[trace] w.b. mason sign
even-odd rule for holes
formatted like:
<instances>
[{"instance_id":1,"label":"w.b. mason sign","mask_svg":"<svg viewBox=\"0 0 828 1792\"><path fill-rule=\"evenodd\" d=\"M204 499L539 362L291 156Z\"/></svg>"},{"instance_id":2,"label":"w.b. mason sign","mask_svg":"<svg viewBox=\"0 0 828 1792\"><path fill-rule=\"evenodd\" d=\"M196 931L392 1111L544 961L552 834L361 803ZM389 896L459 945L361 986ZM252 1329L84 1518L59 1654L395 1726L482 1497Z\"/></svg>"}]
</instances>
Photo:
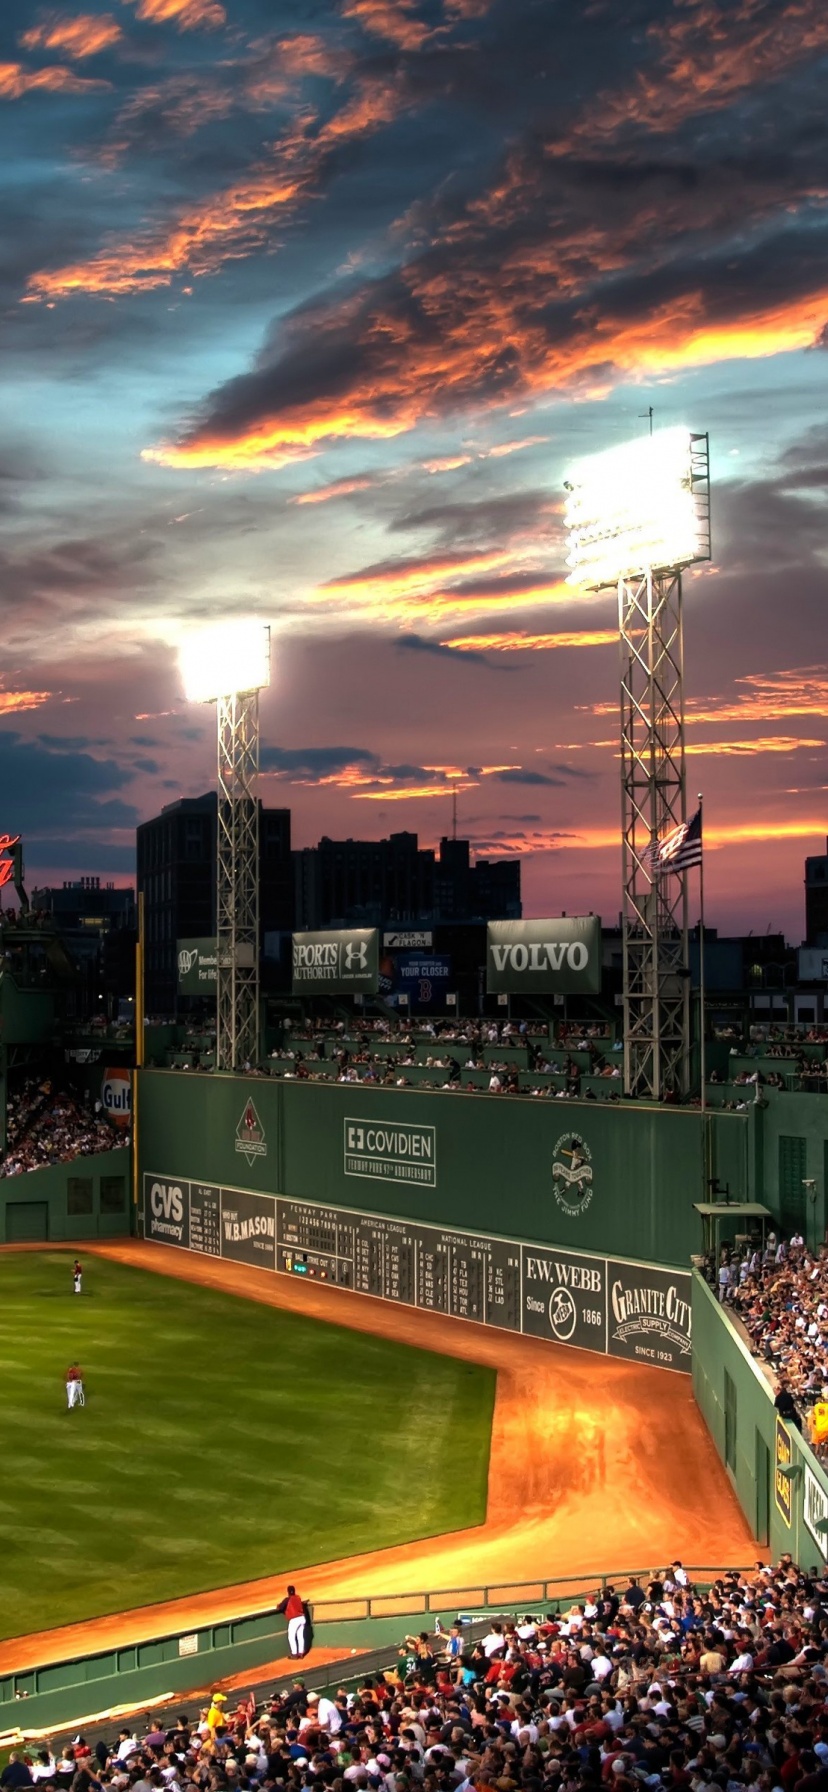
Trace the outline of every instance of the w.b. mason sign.
<instances>
[{"instance_id":1,"label":"w.b. mason sign","mask_svg":"<svg viewBox=\"0 0 828 1792\"><path fill-rule=\"evenodd\" d=\"M501 921L489 923L487 929L487 993L543 994L599 993L601 987L602 959L601 921L596 915L528 921Z\"/></svg>"}]
</instances>

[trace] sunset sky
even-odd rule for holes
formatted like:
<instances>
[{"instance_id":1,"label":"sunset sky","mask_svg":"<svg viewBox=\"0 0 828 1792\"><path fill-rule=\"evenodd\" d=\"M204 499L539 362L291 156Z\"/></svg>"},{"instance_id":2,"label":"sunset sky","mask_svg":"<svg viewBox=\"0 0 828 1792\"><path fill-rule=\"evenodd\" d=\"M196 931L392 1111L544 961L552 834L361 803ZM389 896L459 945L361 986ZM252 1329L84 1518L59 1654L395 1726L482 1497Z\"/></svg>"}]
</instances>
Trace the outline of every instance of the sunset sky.
<instances>
[{"instance_id":1,"label":"sunset sky","mask_svg":"<svg viewBox=\"0 0 828 1792\"><path fill-rule=\"evenodd\" d=\"M612 594L580 598L565 583L561 485L568 462L646 431L647 419L711 432L714 561L685 581L689 791L705 793L708 921L729 932L772 927L803 937L802 858L823 849L828 828L828 256L828 8L823 0L193 0L125 0L51 7L5 0L0 23L3 365L0 416L3 648L0 664L0 829L24 833L29 884L89 873L130 881L136 822L214 779L214 717L182 703L174 644L195 621L256 612L273 624L274 685L263 701L263 798L292 808L294 844L415 829L427 845L449 830L456 791L459 829L484 854L522 854L526 914L595 909L614 922L620 903L617 608Z\"/></svg>"}]
</instances>

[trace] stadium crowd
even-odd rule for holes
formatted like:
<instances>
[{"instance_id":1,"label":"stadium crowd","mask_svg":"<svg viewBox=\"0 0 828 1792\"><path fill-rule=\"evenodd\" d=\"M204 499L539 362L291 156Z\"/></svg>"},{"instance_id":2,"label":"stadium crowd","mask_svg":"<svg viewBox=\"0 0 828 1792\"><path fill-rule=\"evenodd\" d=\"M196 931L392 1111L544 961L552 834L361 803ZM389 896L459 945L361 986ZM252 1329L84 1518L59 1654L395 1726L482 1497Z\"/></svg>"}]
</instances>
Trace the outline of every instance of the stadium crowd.
<instances>
[{"instance_id":1,"label":"stadium crowd","mask_svg":"<svg viewBox=\"0 0 828 1792\"><path fill-rule=\"evenodd\" d=\"M52 1792L268 1792L273 1789L343 1792L643 1792L704 1792L825 1792L828 1781L828 1585L825 1569L802 1571L785 1555L777 1565L723 1573L706 1592L693 1586L680 1563L620 1588L603 1587L565 1613L494 1623L474 1642L458 1622L447 1635L424 1633L404 1640L395 1669L360 1682L355 1690L315 1693L300 1678L259 1706L252 1695L236 1706L216 1692L198 1717L147 1718L139 1730L126 1725L93 1748L80 1736L60 1754L48 1748L15 1751L0 1779L4 1792L36 1784Z\"/></svg>"},{"instance_id":2,"label":"stadium crowd","mask_svg":"<svg viewBox=\"0 0 828 1792\"><path fill-rule=\"evenodd\" d=\"M811 1439L822 1455L828 1447L828 1415L821 1410L828 1399L828 1245L814 1252L806 1247L801 1233L794 1233L788 1242L770 1232L763 1249L757 1245L737 1258L724 1257L718 1269L719 1298L730 1304L744 1326L755 1354L771 1366L779 1387L778 1408L796 1423L807 1416Z\"/></svg>"},{"instance_id":3,"label":"stadium crowd","mask_svg":"<svg viewBox=\"0 0 828 1792\"><path fill-rule=\"evenodd\" d=\"M8 1097L6 1154L0 1163L0 1177L10 1177L74 1158L129 1145L129 1133L114 1129L101 1113L87 1107L68 1091L57 1089L51 1079L28 1078Z\"/></svg>"}]
</instances>

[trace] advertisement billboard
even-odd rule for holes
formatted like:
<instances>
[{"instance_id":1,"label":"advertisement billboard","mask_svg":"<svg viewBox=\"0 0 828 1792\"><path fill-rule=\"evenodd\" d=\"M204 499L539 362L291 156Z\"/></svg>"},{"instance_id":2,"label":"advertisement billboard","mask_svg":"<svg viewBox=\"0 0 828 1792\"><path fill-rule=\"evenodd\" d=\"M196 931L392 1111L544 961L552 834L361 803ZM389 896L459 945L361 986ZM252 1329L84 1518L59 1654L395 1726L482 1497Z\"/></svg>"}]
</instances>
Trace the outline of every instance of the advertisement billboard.
<instances>
[{"instance_id":1,"label":"advertisement billboard","mask_svg":"<svg viewBox=\"0 0 828 1792\"><path fill-rule=\"evenodd\" d=\"M783 1471L790 1469L793 1463L793 1449L790 1433L777 1413L775 1424L774 1498L777 1509L785 1524L790 1527L792 1523L792 1481L789 1475Z\"/></svg>"},{"instance_id":2,"label":"advertisement billboard","mask_svg":"<svg viewBox=\"0 0 828 1792\"><path fill-rule=\"evenodd\" d=\"M217 987L217 942L215 936L177 940L178 993L182 995L214 995Z\"/></svg>"},{"instance_id":3,"label":"advertisement billboard","mask_svg":"<svg viewBox=\"0 0 828 1792\"><path fill-rule=\"evenodd\" d=\"M601 992L602 942L600 917L592 915L536 920L490 922L487 927L487 993L492 994L568 994Z\"/></svg>"},{"instance_id":4,"label":"advertisement billboard","mask_svg":"<svg viewBox=\"0 0 828 1792\"><path fill-rule=\"evenodd\" d=\"M293 995L308 995L340 993L376 994L378 988L379 966L379 937L377 928L352 928L348 929L293 933L292 946L293 966L292 989Z\"/></svg>"},{"instance_id":5,"label":"advertisement billboard","mask_svg":"<svg viewBox=\"0 0 828 1792\"><path fill-rule=\"evenodd\" d=\"M581 1348L606 1352L606 1264L604 1260L587 1254L578 1255L552 1247L524 1246L522 1251L523 1273L523 1308L522 1329L525 1333Z\"/></svg>"},{"instance_id":6,"label":"advertisement billboard","mask_svg":"<svg viewBox=\"0 0 828 1792\"><path fill-rule=\"evenodd\" d=\"M689 1373L691 1362L691 1331L690 1276L688 1272L610 1259L607 1263L607 1354Z\"/></svg>"},{"instance_id":7,"label":"advertisement billboard","mask_svg":"<svg viewBox=\"0 0 828 1792\"><path fill-rule=\"evenodd\" d=\"M120 1128L128 1128L131 1120L131 1071L124 1067L104 1069L101 1085L101 1101L103 1112L112 1124Z\"/></svg>"},{"instance_id":8,"label":"advertisement billboard","mask_svg":"<svg viewBox=\"0 0 828 1792\"><path fill-rule=\"evenodd\" d=\"M399 1006L400 995L405 998L409 1011L445 1012L447 994L452 987L452 961L450 955L410 949L390 951L386 948L381 957L379 971L379 990L391 1006Z\"/></svg>"}]
</instances>

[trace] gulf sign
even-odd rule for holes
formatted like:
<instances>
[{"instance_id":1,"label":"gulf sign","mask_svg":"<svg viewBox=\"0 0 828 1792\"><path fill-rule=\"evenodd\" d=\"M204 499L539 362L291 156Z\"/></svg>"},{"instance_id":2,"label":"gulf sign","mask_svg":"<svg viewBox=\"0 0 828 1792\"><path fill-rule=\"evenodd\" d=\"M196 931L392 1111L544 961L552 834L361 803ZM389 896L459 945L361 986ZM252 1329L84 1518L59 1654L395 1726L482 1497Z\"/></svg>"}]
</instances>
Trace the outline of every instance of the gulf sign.
<instances>
[{"instance_id":1,"label":"gulf sign","mask_svg":"<svg viewBox=\"0 0 828 1792\"><path fill-rule=\"evenodd\" d=\"M101 1090L101 1100L103 1111L112 1124L121 1127L128 1127L131 1120L131 1071L127 1068L104 1069Z\"/></svg>"}]
</instances>

